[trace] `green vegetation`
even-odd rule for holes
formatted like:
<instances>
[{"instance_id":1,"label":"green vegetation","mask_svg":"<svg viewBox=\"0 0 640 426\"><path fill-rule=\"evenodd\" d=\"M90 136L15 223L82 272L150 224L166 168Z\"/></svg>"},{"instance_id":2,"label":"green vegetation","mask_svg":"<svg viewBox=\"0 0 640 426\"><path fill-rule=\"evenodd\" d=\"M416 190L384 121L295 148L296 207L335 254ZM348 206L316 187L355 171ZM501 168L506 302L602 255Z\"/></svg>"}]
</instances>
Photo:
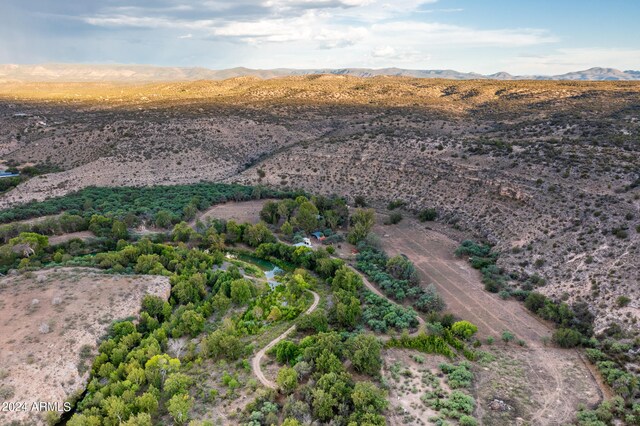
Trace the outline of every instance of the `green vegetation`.
<instances>
[{"instance_id":1,"label":"green vegetation","mask_svg":"<svg viewBox=\"0 0 640 426\"><path fill-rule=\"evenodd\" d=\"M154 221L161 211L160 218L166 220L160 224L165 227L172 223L178 223L181 219L190 220L185 217L185 209L192 204L200 211L216 203L220 203L230 200L240 201L254 198L285 197L293 194L259 187L210 183L201 183L186 185L141 187L89 187L74 193L40 202L33 202L0 211L0 223L4 223L66 212L70 214L89 218L94 215L107 215L113 218L123 219L131 217L144 221Z\"/></svg>"},{"instance_id":2,"label":"green vegetation","mask_svg":"<svg viewBox=\"0 0 640 426\"><path fill-rule=\"evenodd\" d=\"M347 236L347 241L352 244L357 244L365 239L369 234L375 223L375 213L373 209L357 209L351 217L350 230Z\"/></svg>"},{"instance_id":3,"label":"green vegetation","mask_svg":"<svg viewBox=\"0 0 640 426\"><path fill-rule=\"evenodd\" d=\"M399 331L417 327L418 324L417 315L412 309L408 309L391 303L375 294L367 291L364 297L365 304L363 308L362 318L364 323L373 330L379 332L387 332L390 327Z\"/></svg>"},{"instance_id":4,"label":"green vegetation","mask_svg":"<svg viewBox=\"0 0 640 426\"><path fill-rule=\"evenodd\" d=\"M422 333L417 336L411 337L406 334L404 334L399 338L392 337L387 343L387 347L395 347L413 349L426 353L442 355L451 358L455 358L455 353L443 337Z\"/></svg>"},{"instance_id":5,"label":"green vegetation","mask_svg":"<svg viewBox=\"0 0 640 426\"><path fill-rule=\"evenodd\" d=\"M469 240L465 240L455 252L457 257L468 256L471 264L475 269L479 269L482 275L482 281L486 290L493 293L497 293L507 288L507 284L509 277L505 275L501 269L497 267L496 262L499 255L492 251L490 246L486 245L477 244Z\"/></svg>"},{"instance_id":6,"label":"green vegetation","mask_svg":"<svg viewBox=\"0 0 640 426\"><path fill-rule=\"evenodd\" d=\"M428 209L421 210L418 214L418 218L421 222L432 221L436 219L437 217L437 211L433 208L426 208Z\"/></svg>"},{"instance_id":7,"label":"green vegetation","mask_svg":"<svg viewBox=\"0 0 640 426\"><path fill-rule=\"evenodd\" d=\"M444 309L445 305L443 300L438 294L435 287L431 285L424 289L419 285L419 280L413 264L403 256L399 256L389 259L384 252L363 242L358 246L359 250L356 267L368 276L370 280L378 284L386 295L400 302L410 299L417 310L424 312L438 312Z\"/></svg>"},{"instance_id":8,"label":"green vegetation","mask_svg":"<svg viewBox=\"0 0 640 426\"><path fill-rule=\"evenodd\" d=\"M299 196L294 199L288 198L278 201L267 201L260 212L260 216L266 223L276 226L280 226L281 231L286 237L290 237L297 231L303 231L308 234L315 231L321 231L328 237L337 229L346 225L348 220L348 213L346 202L343 198L333 197L314 196L310 198Z\"/></svg>"}]
</instances>

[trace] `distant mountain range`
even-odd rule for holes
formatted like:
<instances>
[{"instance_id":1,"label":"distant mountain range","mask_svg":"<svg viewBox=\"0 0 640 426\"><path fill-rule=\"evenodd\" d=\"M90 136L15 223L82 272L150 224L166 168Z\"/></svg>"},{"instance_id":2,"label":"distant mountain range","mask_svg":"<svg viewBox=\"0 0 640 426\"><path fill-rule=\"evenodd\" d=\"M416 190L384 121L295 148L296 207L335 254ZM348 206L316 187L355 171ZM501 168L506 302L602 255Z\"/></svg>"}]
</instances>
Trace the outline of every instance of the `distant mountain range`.
<instances>
[{"instance_id":1,"label":"distant mountain range","mask_svg":"<svg viewBox=\"0 0 640 426\"><path fill-rule=\"evenodd\" d=\"M516 76L503 72L487 75L460 72L453 70L414 70L395 68L372 69L364 68L322 69L290 69L286 68L265 70L250 69L241 67L223 70L215 70L199 67L163 67L144 65L99 65L63 64L18 65L0 65L0 82L98 82L102 81L119 82L150 82L206 80L220 80L230 78L248 76L266 79L290 76L328 74L361 77L390 76L401 76L419 78L436 78L461 80L478 79L513 80L577 80L600 81L629 81L640 80L640 71L627 70L623 71L611 68L595 68L558 75L548 76Z\"/></svg>"}]
</instances>

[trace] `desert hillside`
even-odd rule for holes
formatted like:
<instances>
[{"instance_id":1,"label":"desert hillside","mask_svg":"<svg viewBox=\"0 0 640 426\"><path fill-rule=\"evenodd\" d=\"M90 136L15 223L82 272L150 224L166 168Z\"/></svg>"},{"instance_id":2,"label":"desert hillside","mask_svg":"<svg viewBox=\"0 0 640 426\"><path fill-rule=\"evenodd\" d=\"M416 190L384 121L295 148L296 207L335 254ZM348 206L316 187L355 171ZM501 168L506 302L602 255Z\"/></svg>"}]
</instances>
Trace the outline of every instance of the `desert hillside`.
<instances>
[{"instance_id":1,"label":"desert hillside","mask_svg":"<svg viewBox=\"0 0 640 426\"><path fill-rule=\"evenodd\" d=\"M614 323L633 329L640 314L639 270L640 258L640 83L628 82L466 81L413 79L394 77L301 76L268 80L254 78L137 85L102 83L89 84L33 83L0 85L0 156L7 166L44 165L59 171L32 178L0 197L0 207L67 193L90 185L105 186L171 184L205 181L224 181L306 189L318 193L361 196L378 207L394 200L404 200L409 210L437 208L439 219L471 235L489 240L502 252L500 262L517 282L560 300L585 301L596 315L596 328L601 330Z\"/></svg>"}]
</instances>

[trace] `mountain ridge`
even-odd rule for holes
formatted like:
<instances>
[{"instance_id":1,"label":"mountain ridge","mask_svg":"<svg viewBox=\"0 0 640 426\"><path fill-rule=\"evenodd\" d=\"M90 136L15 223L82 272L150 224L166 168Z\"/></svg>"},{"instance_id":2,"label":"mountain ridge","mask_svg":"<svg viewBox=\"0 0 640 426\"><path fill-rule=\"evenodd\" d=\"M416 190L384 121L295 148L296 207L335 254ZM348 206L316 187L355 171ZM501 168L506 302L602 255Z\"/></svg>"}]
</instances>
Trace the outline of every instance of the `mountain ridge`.
<instances>
[{"instance_id":1,"label":"mountain ridge","mask_svg":"<svg viewBox=\"0 0 640 426\"><path fill-rule=\"evenodd\" d=\"M373 77L392 76L422 78L435 78L459 80L564 80L587 81L640 81L640 71L597 67L555 75L515 75L502 71L487 75L471 72L461 72L449 69L443 70L416 70L391 67L375 69L371 68L331 68L309 69L278 68L272 69L252 69L243 67L215 70L202 67L164 67L148 65L125 65L47 64L23 65L11 64L0 64L0 82L97 82L101 81L122 82L152 82L175 81L216 80L248 76L266 79L293 76L328 74L361 77Z\"/></svg>"}]
</instances>

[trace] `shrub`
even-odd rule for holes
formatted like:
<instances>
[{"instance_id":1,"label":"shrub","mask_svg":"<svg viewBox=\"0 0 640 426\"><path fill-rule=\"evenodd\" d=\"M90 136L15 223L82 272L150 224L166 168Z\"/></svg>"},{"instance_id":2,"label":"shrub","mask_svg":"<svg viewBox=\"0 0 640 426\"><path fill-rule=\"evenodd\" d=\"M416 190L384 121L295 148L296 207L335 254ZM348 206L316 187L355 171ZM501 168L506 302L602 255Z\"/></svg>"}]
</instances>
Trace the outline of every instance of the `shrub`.
<instances>
[{"instance_id":1,"label":"shrub","mask_svg":"<svg viewBox=\"0 0 640 426\"><path fill-rule=\"evenodd\" d=\"M468 339L474 335L478 330L477 326L468 321L458 321L452 325L451 329L454 334L459 337L463 339Z\"/></svg>"},{"instance_id":2,"label":"shrub","mask_svg":"<svg viewBox=\"0 0 640 426\"><path fill-rule=\"evenodd\" d=\"M435 220L437 217L437 211L433 208L428 208L419 212L418 217L418 219L422 222Z\"/></svg>"},{"instance_id":3,"label":"shrub","mask_svg":"<svg viewBox=\"0 0 640 426\"><path fill-rule=\"evenodd\" d=\"M514 340L515 336L510 331L506 330L502 332L501 339L506 343L510 342L510 341Z\"/></svg>"},{"instance_id":4,"label":"shrub","mask_svg":"<svg viewBox=\"0 0 640 426\"><path fill-rule=\"evenodd\" d=\"M447 375L447 383L452 389L461 388L470 388L474 376L471 370L471 366L466 360L458 365L453 365L444 363L439 365L440 370Z\"/></svg>"},{"instance_id":5,"label":"shrub","mask_svg":"<svg viewBox=\"0 0 640 426\"><path fill-rule=\"evenodd\" d=\"M553 334L552 339L557 345L563 348L572 348L577 346L581 343L582 337L583 337L581 333L575 330L564 328L560 328L555 330Z\"/></svg>"},{"instance_id":6,"label":"shrub","mask_svg":"<svg viewBox=\"0 0 640 426\"><path fill-rule=\"evenodd\" d=\"M392 212L389 216L385 221L385 225L392 225L397 224L402 221L403 217L401 213L397 212Z\"/></svg>"}]
</instances>

